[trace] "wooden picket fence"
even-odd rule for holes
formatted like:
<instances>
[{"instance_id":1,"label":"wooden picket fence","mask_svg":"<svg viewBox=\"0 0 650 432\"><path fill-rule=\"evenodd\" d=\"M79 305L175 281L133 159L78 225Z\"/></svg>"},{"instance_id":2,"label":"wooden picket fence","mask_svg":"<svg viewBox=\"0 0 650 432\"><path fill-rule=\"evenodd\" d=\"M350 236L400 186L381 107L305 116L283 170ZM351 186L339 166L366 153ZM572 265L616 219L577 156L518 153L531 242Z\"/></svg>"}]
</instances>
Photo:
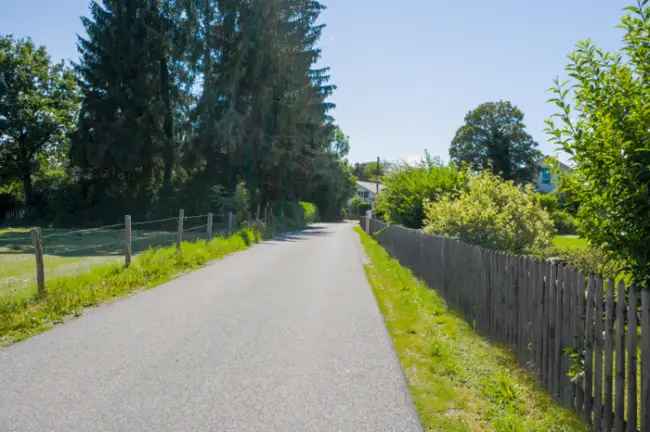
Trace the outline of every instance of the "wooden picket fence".
<instances>
[{"instance_id":1,"label":"wooden picket fence","mask_svg":"<svg viewBox=\"0 0 650 432\"><path fill-rule=\"evenodd\" d=\"M492 340L509 346L521 364L535 373L541 383L559 403L581 415L594 431L650 432L650 292L590 275L586 275L563 263L539 260L532 257L515 256L467 244L457 240L425 234L421 231L390 225L365 217L360 219L363 229L374 236L392 255L443 296L451 307L461 312L477 331Z\"/></svg>"}]
</instances>

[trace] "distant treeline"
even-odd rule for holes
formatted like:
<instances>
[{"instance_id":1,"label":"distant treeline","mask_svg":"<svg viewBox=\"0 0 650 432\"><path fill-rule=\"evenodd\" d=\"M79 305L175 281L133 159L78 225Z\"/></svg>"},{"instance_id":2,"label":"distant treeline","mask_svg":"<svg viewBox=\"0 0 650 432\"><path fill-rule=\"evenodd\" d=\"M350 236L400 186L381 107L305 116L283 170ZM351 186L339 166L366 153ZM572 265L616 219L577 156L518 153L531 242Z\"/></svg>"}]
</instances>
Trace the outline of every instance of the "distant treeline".
<instances>
[{"instance_id":1,"label":"distant treeline","mask_svg":"<svg viewBox=\"0 0 650 432\"><path fill-rule=\"evenodd\" d=\"M354 189L352 171L345 160L350 144L330 115L333 105L328 100L334 90L327 68L315 67L321 53L317 45L324 26L317 21L324 6L315 0L105 0L91 2L90 16L81 19L88 35L78 38L79 62L72 67L51 64L44 48L35 48L30 40L17 40L7 35L0 40L0 207L24 206L31 218L73 218L84 222L114 220L125 213L146 216L167 214L182 206L190 213L203 213L244 183L253 208L279 202L304 200L316 203L323 218L336 218Z\"/></svg>"}]
</instances>

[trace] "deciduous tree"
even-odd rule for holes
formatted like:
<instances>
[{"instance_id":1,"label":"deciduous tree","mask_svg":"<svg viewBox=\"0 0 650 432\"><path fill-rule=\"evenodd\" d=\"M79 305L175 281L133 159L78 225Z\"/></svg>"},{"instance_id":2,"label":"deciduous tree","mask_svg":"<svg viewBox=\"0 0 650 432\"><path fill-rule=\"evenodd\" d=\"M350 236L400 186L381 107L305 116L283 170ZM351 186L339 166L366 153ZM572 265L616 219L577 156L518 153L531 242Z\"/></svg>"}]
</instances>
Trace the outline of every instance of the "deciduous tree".
<instances>
[{"instance_id":1,"label":"deciduous tree","mask_svg":"<svg viewBox=\"0 0 650 432\"><path fill-rule=\"evenodd\" d=\"M0 118L4 119L0 128L0 180L7 181L18 179L22 183L26 206L31 206L33 202L33 176L39 170L42 159L59 160L61 155L65 153L69 134L74 125L78 108L78 91L73 72L62 63L52 64L45 48L35 46L30 39L17 40L10 36L1 36L0 41L0 74L2 81L0 88Z\"/></svg>"},{"instance_id":2,"label":"deciduous tree","mask_svg":"<svg viewBox=\"0 0 650 432\"><path fill-rule=\"evenodd\" d=\"M513 180L519 183L531 181L536 173L536 162L543 156L537 149L538 145L526 131L523 121L524 115L521 110L507 101L485 103L468 113L465 117L465 123L456 133L450 147L450 156L452 161L460 165L467 164L471 168L478 171L489 169L495 174L507 180Z\"/></svg>"}]
</instances>

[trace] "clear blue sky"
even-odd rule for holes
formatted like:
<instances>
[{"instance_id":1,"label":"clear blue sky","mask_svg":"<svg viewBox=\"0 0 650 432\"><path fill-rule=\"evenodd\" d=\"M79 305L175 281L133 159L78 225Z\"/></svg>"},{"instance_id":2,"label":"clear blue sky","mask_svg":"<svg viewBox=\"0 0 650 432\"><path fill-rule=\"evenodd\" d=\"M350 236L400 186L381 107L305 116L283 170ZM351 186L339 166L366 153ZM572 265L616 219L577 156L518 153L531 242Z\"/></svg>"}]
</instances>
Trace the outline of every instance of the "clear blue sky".
<instances>
[{"instance_id":1,"label":"clear blue sky","mask_svg":"<svg viewBox=\"0 0 650 432\"><path fill-rule=\"evenodd\" d=\"M450 141L467 111L483 102L504 99L510 100L524 111L529 131L548 154L555 150L546 141L543 121L552 111L547 102L547 90L555 76L563 73L566 57L579 39L590 38L607 50L620 47L622 34L616 27L623 8L632 0L549 0L541 1L501 0L460 2L456 0L411 0L398 2L385 0L321 0L329 7L322 17L327 26L322 43L324 64L331 66L333 79L339 88L333 99L337 106L334 116L352 141L351 161L371 160L379 156L387 160L411 159L422 154L425 148L446 160ZM87 13L89 0L1 0L0 33L32 37L36 43L46 45L54 59L76 59L76 34L83 31L78 17Z\"/></svg>"}]
</instances>

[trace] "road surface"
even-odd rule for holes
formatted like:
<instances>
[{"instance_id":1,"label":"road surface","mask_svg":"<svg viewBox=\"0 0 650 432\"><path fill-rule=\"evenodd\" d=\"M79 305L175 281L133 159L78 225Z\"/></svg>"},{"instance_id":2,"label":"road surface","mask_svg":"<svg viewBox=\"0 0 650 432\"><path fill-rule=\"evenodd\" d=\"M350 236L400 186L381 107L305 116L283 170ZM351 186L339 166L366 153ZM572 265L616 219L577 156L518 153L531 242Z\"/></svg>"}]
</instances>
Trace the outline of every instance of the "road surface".
<instances>
[{"instance_id":1,"label":"road surface","mask_svg":"<svg viewBox=\"0 0 650 432\"><path fill-rule=\"evenodd\" d=\"M157 288L87 311L83 316L23 342L0 350L0 432L198 431L421 431L401 370L363 269L364 254L351 224L319 224L306 231L264 243L211 264Z\"/></svg>"}]
</instances>

